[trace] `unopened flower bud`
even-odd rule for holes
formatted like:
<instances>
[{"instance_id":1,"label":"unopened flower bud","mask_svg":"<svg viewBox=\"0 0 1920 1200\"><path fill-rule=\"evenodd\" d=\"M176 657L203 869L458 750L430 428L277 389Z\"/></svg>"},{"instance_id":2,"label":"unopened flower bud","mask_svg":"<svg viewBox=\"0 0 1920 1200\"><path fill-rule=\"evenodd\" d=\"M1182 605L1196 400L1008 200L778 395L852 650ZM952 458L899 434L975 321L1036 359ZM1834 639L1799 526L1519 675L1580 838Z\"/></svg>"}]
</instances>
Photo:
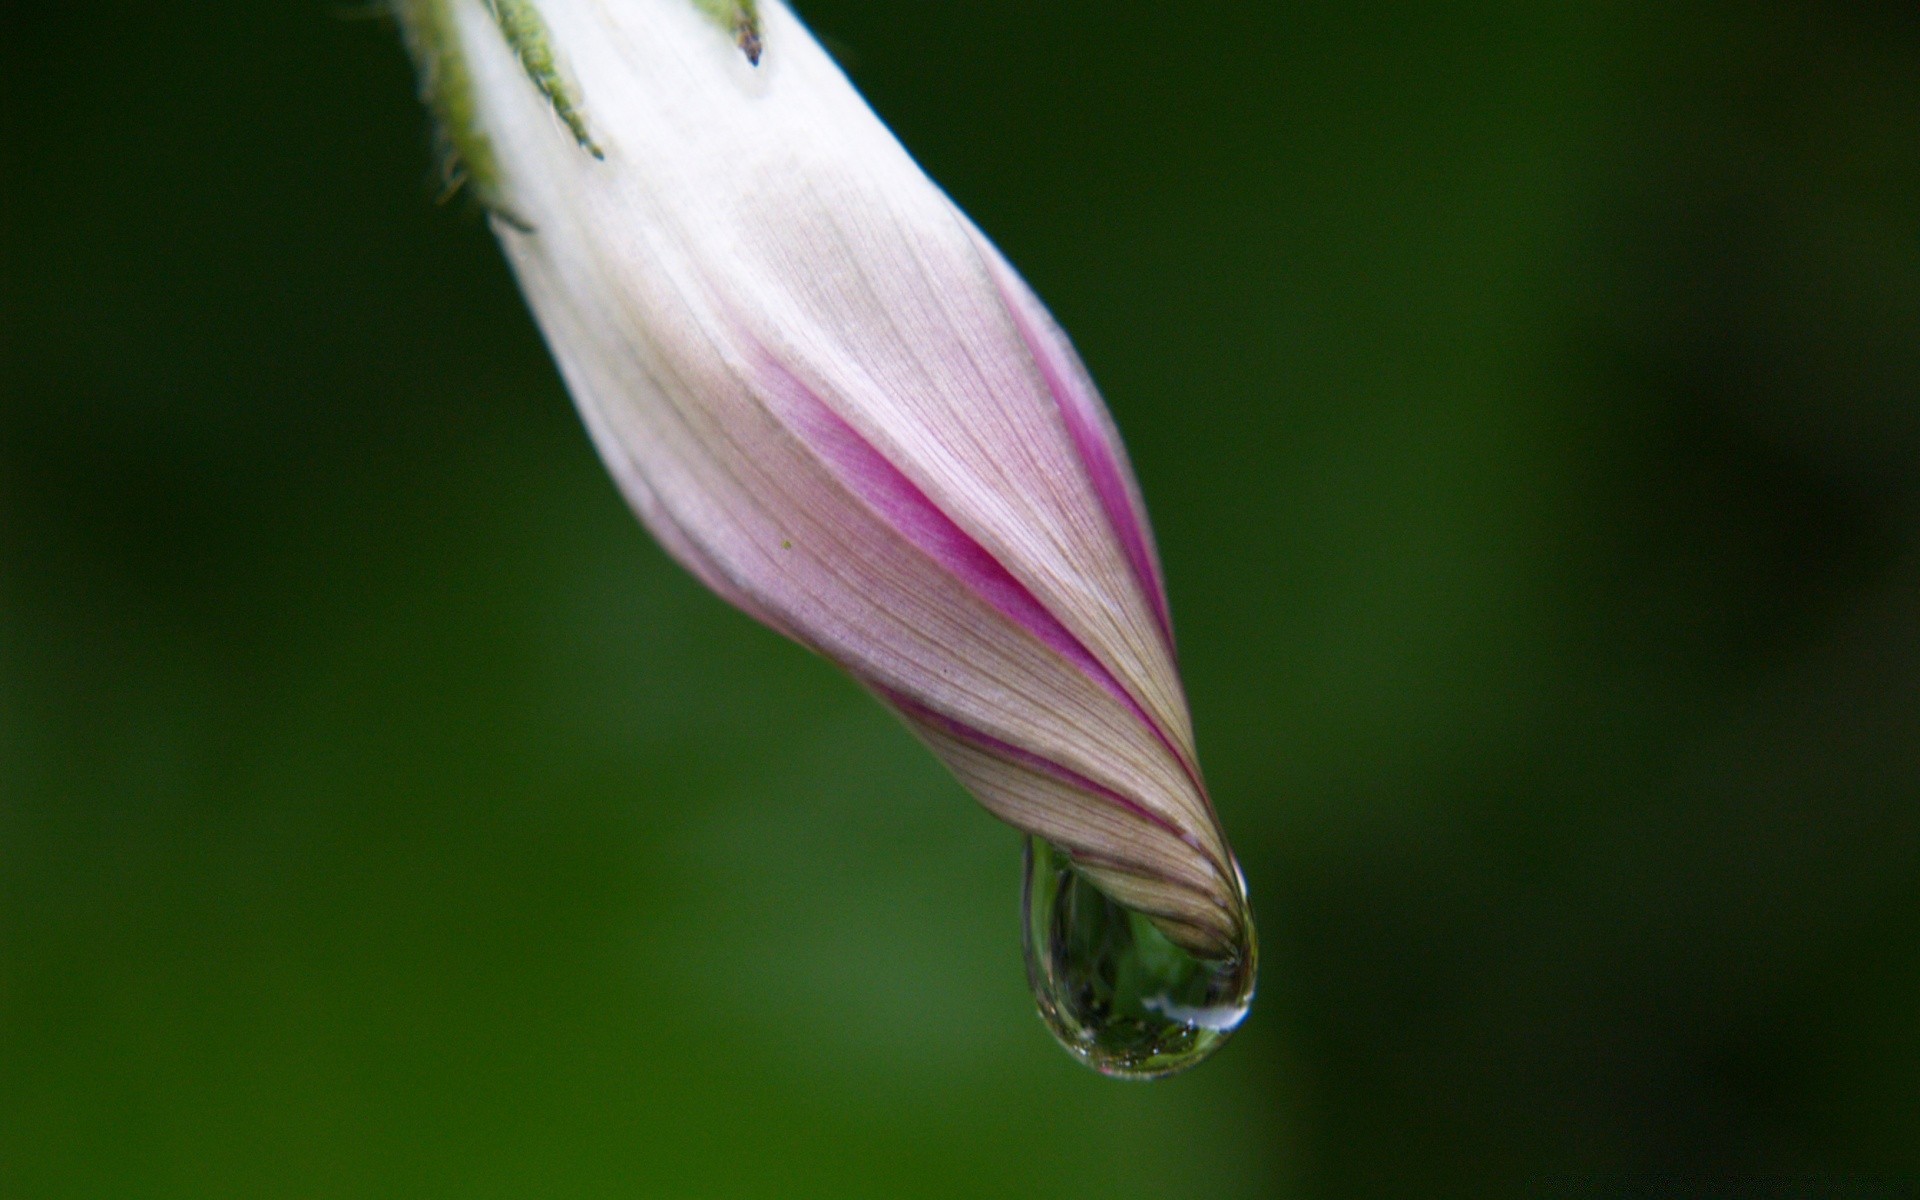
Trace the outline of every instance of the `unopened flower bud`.
<instances>
[{"instance_id":1,"label":"unopened flower bud","mask_svg":"<svg viewBox=\"0 0 1920 1200\"><path fill-rule=\"evenodd\" d=\"M424 81L495 220L494 227L603 459L642 521L677 560L737 607L833 660L898 712L993 814L1062 850L1088 879L1195 956L1229 958L1247 943L1249 917L1237 870L1202 783L1176 661L1164 585L1138 488L1111 419L1068 341L1005 260L922 172L786 7L770 0L401 0Z\"/></svg>"}]
</instances>

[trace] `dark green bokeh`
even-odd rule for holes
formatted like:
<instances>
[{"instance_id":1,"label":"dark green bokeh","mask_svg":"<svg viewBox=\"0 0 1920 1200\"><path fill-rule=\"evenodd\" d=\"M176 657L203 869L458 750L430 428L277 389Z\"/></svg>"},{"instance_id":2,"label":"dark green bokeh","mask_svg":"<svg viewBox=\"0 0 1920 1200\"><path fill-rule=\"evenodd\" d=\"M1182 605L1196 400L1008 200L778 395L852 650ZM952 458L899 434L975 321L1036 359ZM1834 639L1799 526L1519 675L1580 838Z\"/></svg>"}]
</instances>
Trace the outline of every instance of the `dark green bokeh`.
<instances>
[{"instance_id":1,"label":"dark green bokeh","mask_svg":"<svg viewBox=\"0 0 1920 1200\"><path fill-rule=\"evenodd\" d=\"M1898 1181L1920 1174L1920 63L1920 9L1888 3L1307 5L815 1L805 9L908 145L1022 268L1076 338L1127 432L1161 532L1204 757L1261 917L1265 986L1249 1026L1192 1076L1144 1087L1099 1080L1050 1045L1026 999L1018 948L1019 839L978 812L899 727L834 672L707 598L640 534L596 464L483 226L465 204L435 207L428 133L393 32L354 4L37 4L10 11L5 66L4 410L0 410L0 1192L10 1197L1475 1196L1652 1176Z\"/></svg>"}]
</instances>

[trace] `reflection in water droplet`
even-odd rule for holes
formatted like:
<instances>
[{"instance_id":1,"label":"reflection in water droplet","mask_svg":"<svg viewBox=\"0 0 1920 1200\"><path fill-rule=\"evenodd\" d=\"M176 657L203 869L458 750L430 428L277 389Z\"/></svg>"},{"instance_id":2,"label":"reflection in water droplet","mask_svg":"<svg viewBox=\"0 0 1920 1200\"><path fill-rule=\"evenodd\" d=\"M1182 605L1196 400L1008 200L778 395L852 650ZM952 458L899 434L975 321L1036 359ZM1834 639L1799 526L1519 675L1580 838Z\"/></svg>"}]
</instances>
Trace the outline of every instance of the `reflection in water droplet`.
<instances>
[{"instance_id":1,"label":"reflection in water droplet","mask_svg":"<svg viewBox=\"0 0 1920 1200\"><path fill-rule=\"evenodd\" d=\"M1039 838L1027 839L1023 937L1029 981L1041 1015L1056 1039L1074 1056L1101 1073L1115 1078L1155 1079L1187 1069L1210 1055L1245 1018L1253 997L1257 968L1257 951L1250 923L1239 955L1229 960L1197 959L1173 943L1141 913L1117 904L1072 869L1066 855Z\"/></svg>"}]
</instances>

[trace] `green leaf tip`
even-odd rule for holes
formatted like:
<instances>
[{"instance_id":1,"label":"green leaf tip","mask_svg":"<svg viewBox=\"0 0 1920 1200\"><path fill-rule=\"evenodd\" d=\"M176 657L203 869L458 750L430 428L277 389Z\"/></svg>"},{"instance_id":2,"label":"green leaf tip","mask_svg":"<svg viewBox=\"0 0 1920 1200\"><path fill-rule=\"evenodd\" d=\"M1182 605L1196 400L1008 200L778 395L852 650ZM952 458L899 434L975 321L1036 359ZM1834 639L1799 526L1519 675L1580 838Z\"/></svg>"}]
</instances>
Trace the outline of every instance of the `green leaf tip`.
<instances>
[{"instance_id":1,"label":"green leaf tip","mask_svg":"<svg viewBox=\"0 0 1920 1200\"><path fill-rule=\"evenodd\" d=\"M391 7L418 74L420 96L435 117L440 144L441 172L447 197L470 182L484 205L517 227L521 224L503 202L498 156L480 121L474 81L455 27L451 0L392 0ZM563 77L545 25L532 0L484 0L491 16L526 73L579 144L596 158L605 157L590 135L580 103Z\"/></svg>"},{"instance_id":2,"label":"green leaf tip","mask_svg":"<svg viewBox=\"0 0 1920 1200\"><path fill-rule=\"evenodd\" d=\"M733 37L738 47L752 65L758 66L763 50L761 29L756 0L694 0L695 4Z\"/></svg>"},{"instance_id":3,"label":"green leaf tip","mask_svg":"<svg viewBox=\"0 0 1920 1200\"><path fill-rule=\"evenodd\" d=\"M580 145L597 159L605 155L590 136L579 102L563 77L549 38L546 25L532 0L487 0L490 12L527 74Z\"/></svg>"}]
</instances>

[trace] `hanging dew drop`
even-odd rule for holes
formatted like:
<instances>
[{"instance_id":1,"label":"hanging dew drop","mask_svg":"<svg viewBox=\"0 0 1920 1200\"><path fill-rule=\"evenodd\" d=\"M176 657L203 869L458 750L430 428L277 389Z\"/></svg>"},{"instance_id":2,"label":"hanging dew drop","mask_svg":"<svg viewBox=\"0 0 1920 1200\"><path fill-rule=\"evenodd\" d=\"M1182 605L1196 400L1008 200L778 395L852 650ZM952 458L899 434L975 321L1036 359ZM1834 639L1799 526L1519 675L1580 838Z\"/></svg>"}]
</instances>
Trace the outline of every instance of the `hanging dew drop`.
<instances>
[{"instance_id":1,"label":"hanging dew drop","mask_svg":"<svg viewBox=\"0 0 1920 1200\"><path fill-rule=\"evenodd\" d=\"M1023 940L1029 980L1041 1017L1066 1051L1097 1071L1114 1078L1153 1080L1191 1068L1214 1052L1243 1021L1252 1003L1257 973L1257 949L1250 922L1234 957L1219 960L1196 958L1172 942L1143 914L1114 902L1072 868L1066 855L1042 839L1028 838L1025 859Z\"/></svg>"}]
</instances>

